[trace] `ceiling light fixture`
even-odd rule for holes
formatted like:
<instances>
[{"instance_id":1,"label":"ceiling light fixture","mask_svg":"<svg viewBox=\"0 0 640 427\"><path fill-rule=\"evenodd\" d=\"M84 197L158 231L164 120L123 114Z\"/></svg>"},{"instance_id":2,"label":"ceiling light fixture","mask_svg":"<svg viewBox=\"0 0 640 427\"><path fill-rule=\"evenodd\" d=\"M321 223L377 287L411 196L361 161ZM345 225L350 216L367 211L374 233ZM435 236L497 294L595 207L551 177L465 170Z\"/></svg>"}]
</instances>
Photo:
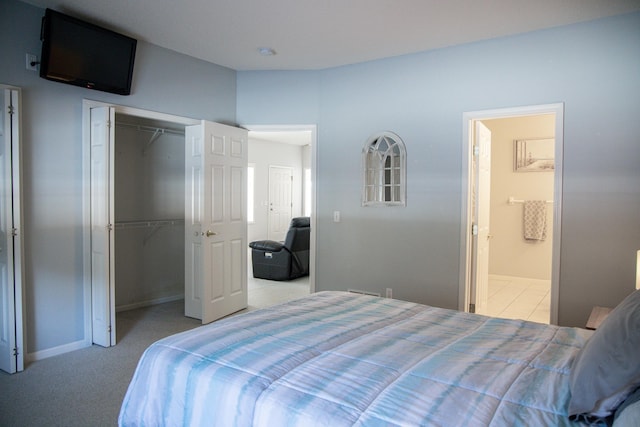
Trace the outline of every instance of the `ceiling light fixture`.
<instances>
[{"instance_id":1,"label":"ceiling light fixture","mask_svg":"<svg viewBox=\"0 0 640 427\"><path fill-rule=\"evenodd\" d=\"M257 49L260 55L265 56L272 56L276 55L276 51L272 48L268 47L260 47Z\"/></svg>"}]
</instances>

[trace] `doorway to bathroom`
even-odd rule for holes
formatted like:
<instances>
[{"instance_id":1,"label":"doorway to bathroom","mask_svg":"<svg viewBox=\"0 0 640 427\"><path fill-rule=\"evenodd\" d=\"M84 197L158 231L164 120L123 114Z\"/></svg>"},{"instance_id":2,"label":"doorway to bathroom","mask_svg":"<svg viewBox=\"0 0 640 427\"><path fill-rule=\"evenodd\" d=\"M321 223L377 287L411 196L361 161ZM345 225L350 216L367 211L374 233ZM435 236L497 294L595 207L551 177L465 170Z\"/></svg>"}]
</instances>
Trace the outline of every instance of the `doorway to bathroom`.
<instances>
[{"instance_id":1,"label":"doorway to bathroom","mask_svg":"<svg viewBox=\"0 0 640 427\"><path fill-rule=\"evenodd\" d=\"M562 142L563 104L547 105L464 113L465 155L464 161L466 176L463 176L463 214L466 219L462 230L464 267L461 275L461 310L499 317L524 319L544 323L556 323L559 267L562 159Z\"/></svg>"}]
</instances>

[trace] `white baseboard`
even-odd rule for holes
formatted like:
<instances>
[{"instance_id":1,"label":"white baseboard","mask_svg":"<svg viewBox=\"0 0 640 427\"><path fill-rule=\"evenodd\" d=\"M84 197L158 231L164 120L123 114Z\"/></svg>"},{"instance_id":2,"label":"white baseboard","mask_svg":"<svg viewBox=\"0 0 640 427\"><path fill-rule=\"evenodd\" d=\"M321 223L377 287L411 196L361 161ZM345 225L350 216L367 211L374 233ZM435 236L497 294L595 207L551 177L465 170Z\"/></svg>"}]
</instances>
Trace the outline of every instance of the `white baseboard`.
<instances>
[{"instance_id":1,"label":"white baseboard","mask_svg":"<svg viewBox=\"0 0 640 427\"><path fill-rule=\"evenodd\" d=\"M114 311L118 312L130 310L145 307L184 299L184 293L181 294L153 299L124 305L116 306Z\"/></svg>"},{"instance_id":2,"label":"white baseboard","mask_svg":"<svg viewBox=\"0 0 640 427\"><path fill-rule=\"evenodd\" d=\"M45 359L51 357L59 355L91 346L93 344L91 342L84 340L80 340L82 341L77 341L63 345L44 350L26 354L25 357L27 363Z\"/></svg>"},{"instance_id":3,"label":"white baseboard","mask_svg":"<svg viewBox=\"0 0 640 427\"><path fill-rule=\"evenodd\" d=\"M92 344L90 339L86 339L39 351L25 354L25 362L29 363L77 350L91 346ZM180 294L146 301L122 306L116 307L116 312L154 305L184 299L184 294Z\"/></svg>"}]
</instances>

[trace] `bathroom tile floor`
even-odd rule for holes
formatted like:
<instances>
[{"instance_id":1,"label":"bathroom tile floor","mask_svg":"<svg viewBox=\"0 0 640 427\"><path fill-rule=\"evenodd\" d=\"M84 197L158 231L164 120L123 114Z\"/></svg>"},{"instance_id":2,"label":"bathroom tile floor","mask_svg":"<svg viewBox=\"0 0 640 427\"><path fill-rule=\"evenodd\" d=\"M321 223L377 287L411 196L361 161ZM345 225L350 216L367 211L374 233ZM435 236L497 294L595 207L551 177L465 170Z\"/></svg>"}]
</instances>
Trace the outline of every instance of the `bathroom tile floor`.
<instances>
[{"instance_id":1,"label":"bathroom tile floor","mask_svg":"<svg viewBox=\"0 0 640 427\"><path fill-rule=\"evenodd\" d=\"M550 323L550 281L506 276L491 275L489 279L489 295L487 309L482 313L491 316L514 319L528 320L541 323Z\"/></svg>"}]
</instances>

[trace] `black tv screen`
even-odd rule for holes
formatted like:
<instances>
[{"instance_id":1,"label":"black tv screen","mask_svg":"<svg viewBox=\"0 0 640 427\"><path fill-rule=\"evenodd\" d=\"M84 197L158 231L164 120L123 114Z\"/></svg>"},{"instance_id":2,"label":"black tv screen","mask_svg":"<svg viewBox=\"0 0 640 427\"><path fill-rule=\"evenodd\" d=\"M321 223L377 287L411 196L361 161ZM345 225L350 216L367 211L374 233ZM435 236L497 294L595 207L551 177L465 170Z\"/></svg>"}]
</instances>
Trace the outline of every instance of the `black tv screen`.
<instances>
[{"instance_id":1,"label":"black tv screen","mask_svg":"<svg viewBox=\"0 0 640 427\"><path fill-rule=\"evenodd\" d=\"M137 40L126 36L50 9L46 9L41 31L42 47L40 66L40 76L46 79L102 91L124 95L130 95Z\"/></svg>"}]
</instances>

